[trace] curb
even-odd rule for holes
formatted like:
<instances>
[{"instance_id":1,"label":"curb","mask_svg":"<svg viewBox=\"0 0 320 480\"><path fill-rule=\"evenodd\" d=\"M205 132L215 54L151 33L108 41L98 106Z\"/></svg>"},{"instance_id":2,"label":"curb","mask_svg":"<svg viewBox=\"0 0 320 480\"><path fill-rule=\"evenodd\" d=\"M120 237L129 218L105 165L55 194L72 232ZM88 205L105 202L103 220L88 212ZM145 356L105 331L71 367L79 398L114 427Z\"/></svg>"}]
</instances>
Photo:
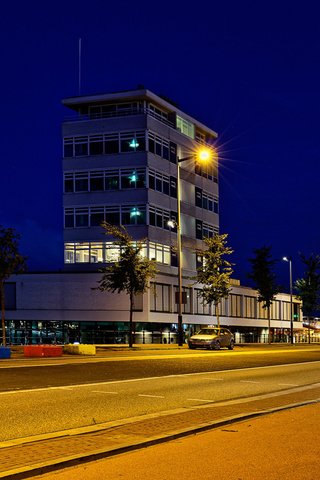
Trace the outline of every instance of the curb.
<instances>
[{"instance_id":1,"label":"curb","mask_svg":"<svg viewBox=\"0 0 320 480\"><path fill-rule=\"evenodd\" d=\"M308 405L320 403L320 399L315 399L286 405L263 410L240 414L206 423L195 427L181 429L166 435L155 436L143 441L129 443L113 448L98 450L88 454L80 455L67 456L63 458L49 462L36 464L29 466L0 473L0 478L10 480L20 480L55 471L69 467L106 458L170 441L224 426L240 422L270 414Z\"/></svg>"}]
</instances>

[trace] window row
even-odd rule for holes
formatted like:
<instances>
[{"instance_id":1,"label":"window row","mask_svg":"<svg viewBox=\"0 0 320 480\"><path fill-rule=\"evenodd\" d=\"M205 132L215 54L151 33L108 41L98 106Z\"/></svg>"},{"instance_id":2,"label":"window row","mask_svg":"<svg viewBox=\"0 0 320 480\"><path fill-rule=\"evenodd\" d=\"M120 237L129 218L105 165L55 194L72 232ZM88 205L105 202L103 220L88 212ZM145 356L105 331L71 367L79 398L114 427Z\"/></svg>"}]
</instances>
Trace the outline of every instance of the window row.
<instances>
[{"instance_id":1,"label":"window row","mask_svg":"<svg viewBox=\"0 0 320 480\"><path fill-rule=\"evenodd\" d=\"M131 169L113 169L97 171L75 172L64 174L64 192L67 193L81 192L102 191L125 189L140 188L146 187L146 172L145 168L137 168Z\"/></svg>"},{"instance_id":2,"label":"window row","mask_svg":"<svg viewBox=\"0 0 320 480\"><path fill-rule=\"evenodd\" d=\"M103 221L115 225L144 225L148 224L160 228L176 232L176 227L175 223L177 218L177 212L159 208L153 206L149 206L149 224L147 221L147 212L146 205L124 205L120 206L95 206L75 207L65 208L64 215L64 228L99 227ZM208 224L196 219L196 230L195 234L197 239L202 239L206 237L211 237L218 232L218 227ZM170 227L170 221L175 225Z\"/></svg>"},{"instance_id":3,"label":"window row","mask_svg":"<svg viewBox=\"0 0 320 480\"><path fill-rule=\"evenodd\" d=\"M210 163L204 165L204 164L195 163L195 173L198 175L208 179L216 183L218 183L217 165Z\"/></svg>"},{"instance_id":4,"label":"window row","mask_svg":"<svg viewBox=\"0 0 320 480\"><path fill-rule=\"evenodd\" d=\"M262 303L258 301L257 296L248 296L231 293L228 298L222 300L219 305L219 313L222 317L255 318L263 319L267 318L267 310L262 308ZM151 311L163 312L164 313L177 312L176 295L178 291L178 287L168 284L158 283L153 283L150 291ZM213 316L212 322L215 322L216 309L214 305L205 303L201 294L201 289L183 287L183 299L185 303L183 303L183 313L191 313L199 315L204 315ZM276 320L290 320L290 315L288 311L288 304L290 307L290 303L277 300L272 304L271 313L271 319ZM293 303L294 309L295 320L299 322L300 316L299 303Z\"/></svg>"},{"instance_id":5,"label":"window row","mask_svg":"<svg viewBox=\"0 0 320 480\"><path fill-rule=\"evenodd\" d=\"M165 159L170 161L172 163L176 163L177 159L177 146L176 144L149 131L148 134L148 151Z\"/></svg>"},{"instance_id":6,"label":"window row","mask_svg":"<svg viewBox=\"0 0 320 480\"><path fill-rule=\"evenodd\" d=\"M64 140L64 158L82 156L91 156L107 154L115 154L123 152L142 151L146 151L145 131L136 131L106 134L99 134L87 136L65 137Z\"/></svg>"},{"instance_id":7,"label":"window row","mask_svg":"<svg viewBox=\"0 0 320 480\"><path fill-rule=\"evenodd\" d=\"M218 227L208 224L200 220L196 219L196 238L201 240L206 237L209 238L213 237L214 235L219 233L219 231Z\"/></svg>"},{"instance_id":8,"label":"window row","mask_svg":"<svg viewBox=\"0 0 320 480\"><path fill-rule=\"evenodd\" d=\"M176 231L176 227L170 227L168 223L169 223L170 220L174 222L176 222L177 217L177 213L176 212L150 206L149 209L149 225L150 225L168 230Z\"/></svg>"},{"instance_id":9,"label":"window row","mask_svg":"<svg viewBox=\"0 0 320 480\"><path fill-rule=\"evenodd\" d=\"M64 261L66 264L85 263L111 263L119 260L120 251L120 247L111 242L69 242L64 244ZM165 245L153 242L148 242L142 246L141 255L162 264L168 265L172 265L171 258L172 253L170 246Z\"/></svg>"},{"instance_id":10,"label":"window row","mask_svg":"<svg viewBox=\"0 0 320 480\"><path fill-rule=\"evenodd\" d=\"M112 207L108 206L83 207L73 208L65 208L64 222L65 228L75 228L100 226L102 222L106 221L108 223L116 225L133 225L146 224L146 205L127 205L123 206L116 206Z\"/></svg>"},{"instance_id":11,"label":"window row","mask_svg":"<svg viewBox=\"0 0 320 480\"><path fill-rule=\"evenodd\" d=\"M208 210L217 214L219 213L218 204L218 197L214 196L211 195L205 192L200 188L196 187L195 190L195 202L196 206L204 209Z\"/></svg>"},{"instance_id":12,"label":"window row","mask_svg":"<svg viewBox=\"0 0 320 480\"><path fill-rule=\"evenodd\" d=\"M165 194L170 196L177 199L177 180L175 177L169 176L149 168L149 188Z\"/></svg>"},{"instance_id":13,"label":"window row","mask_svg":"<svg viewBox=\"0 0 320 480\"><path fill-rule=\"evenodd\" d=\"M106 118L114 116L130 115L143 112L143 106L142 102L129 102L125 103L119 103L100 105L91 105L88 110L89 118L93 119L98 118Z\"/></svg>"},{"instance_id":14,"label":"window row","mask_svg":"<svg viewBox=\"0 0 320 480\"><path fill-rule=\"evenodd\" d=\"M64 174L64 192L68 193L89 192L139 188L146 188L146 168L130 169L112 169L97 171L72 172ZM149 168L149 188L165 194L175 198L177 197L177 182L176 178L159 172Z\"/></svg>"}]
</instances>

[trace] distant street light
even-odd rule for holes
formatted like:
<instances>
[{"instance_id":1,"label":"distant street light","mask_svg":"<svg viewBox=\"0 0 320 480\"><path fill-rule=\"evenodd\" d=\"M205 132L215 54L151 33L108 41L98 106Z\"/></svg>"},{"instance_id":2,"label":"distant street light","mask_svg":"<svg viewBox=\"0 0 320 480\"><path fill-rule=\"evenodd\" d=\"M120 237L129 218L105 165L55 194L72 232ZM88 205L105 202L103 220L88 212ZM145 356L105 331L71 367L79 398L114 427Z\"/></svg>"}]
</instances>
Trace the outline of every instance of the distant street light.
<instances>
[{"instance_id":1,"label":"distant street light","mask_svg":"<svg viewBox=\"0 0 320 480\"><path fill-rule=\"evenodd\" d=\"M293 295L292 276L292 258L290 257L283 257L282 260L289 263L289 269L290 289L290 343L292 344L294 343L293 334Z\"/></svg>"},{"instance_id":2,"label":"distant street light","mask_svg":"<svg viewBox=\"0 0 320 480\"><path fill-rule=\"evenodd\" d=\"M169 220L167 224L172 228L177 227L177 250L178 272L178 290L177 294L178 300L178 345L183 347L183 335L182 312L182 292L182 249L181 226L181 197L180 174L180 164L185 161L195 159L203 163L210 161L214 158L217 158L216 151L206 148L202 148L197 151L191 155L181 159L178 158L177 163L177 221Z\"/></svg>"}]
</instances>

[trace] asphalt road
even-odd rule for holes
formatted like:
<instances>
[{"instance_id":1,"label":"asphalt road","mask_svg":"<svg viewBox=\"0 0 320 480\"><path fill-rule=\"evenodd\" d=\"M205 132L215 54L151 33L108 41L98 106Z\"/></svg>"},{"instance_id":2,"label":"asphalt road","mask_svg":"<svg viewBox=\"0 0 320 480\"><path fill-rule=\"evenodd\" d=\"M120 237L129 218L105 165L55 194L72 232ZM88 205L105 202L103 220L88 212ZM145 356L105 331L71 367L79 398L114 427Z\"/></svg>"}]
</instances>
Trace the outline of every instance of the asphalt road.
<instances>
[{"instance_id":1,"label":"asphalt road","mask_svg":"<svg viewBox=\"0 0 320 480\"><path fill-rule=\"evenodd\" d=\"M34 367L20 365L1 367L1 388L0 417L2 421L0 441L72 429L154 413L172 412L174 409L195 407L214 402L222 402L266 394L278 395L282 392L308 389L320 383L320 349L299 350L293 351L271 351L229 352L225 351L170 355L134 358L126 357L116 360L108 358L97 361L84 360L85 363L67 363L57 365L39 366L42 362L34 363Z\"/></svg>"}]
</instances>

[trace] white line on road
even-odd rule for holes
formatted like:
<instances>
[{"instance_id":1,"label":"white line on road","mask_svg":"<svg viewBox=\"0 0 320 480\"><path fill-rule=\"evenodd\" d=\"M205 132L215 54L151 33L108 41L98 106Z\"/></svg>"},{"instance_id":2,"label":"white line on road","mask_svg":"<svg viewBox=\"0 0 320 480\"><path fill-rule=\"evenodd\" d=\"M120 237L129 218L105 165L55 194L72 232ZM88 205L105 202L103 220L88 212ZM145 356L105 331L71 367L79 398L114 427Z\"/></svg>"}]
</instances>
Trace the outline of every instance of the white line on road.
<instances>
[{"instance_id":1,"label":"white line on road","mask_svg":"<svg viewBox=\"0 0 320 480\"><path fill-rule=\"evenodd\" d=\"M142 397L157 398L165 398L164 396L152 395L144 394L140 394L137 396Z\"/></svg>"},{"instance_id":2,"label":"white line on road","mask_svg":"<svg viewBox=\"0 0 320 480\"><path fill-rule=\"evenodd\" d=\"M202 377L202 379L205 379L213 381L224 381L224 379L220 378L205 377Z\"/></svg>"},{"instance_id":3,"label":"white line on road","mask_svg":"<svg viewBox=\"0 0 320 480\"><path fill-rule=\"evenodd\" d=\"M300 385L298 384L284 383L280 383L277 385L282 386L290 386L297 387Z\"/></svg>"},{"instance_id":4,"label":"white line on road","mask_svg":"<svg viewBox=\"0 0 320 480\"><path fill-rule=\"evenodd\" d=\"M99 391L93 390L92 393L96 393L109 394L117 395L119 392L109 391Z\"/></svg>"},{"instance_id":5,"label":"white line on road","mask_svg":"<svg viewBox=\"0 0 320 480\"><path fill-rule=\"evenodd\" d=\"M246 383L255 384L259 384L263 382L258 381L250 381L240 380L240 383Z\"/></svg>"},{"instance_id":6,"label":"white line on road","mask_svg":"<svg viewBox=\"0 0 320 480\"><path fill-rule=\"evenodd\" d=\"M190 398L186 400L189 401L193 401L208 402L213 402L213 400L211 399L202 399Z\"/></svg>"}]
</instances>

